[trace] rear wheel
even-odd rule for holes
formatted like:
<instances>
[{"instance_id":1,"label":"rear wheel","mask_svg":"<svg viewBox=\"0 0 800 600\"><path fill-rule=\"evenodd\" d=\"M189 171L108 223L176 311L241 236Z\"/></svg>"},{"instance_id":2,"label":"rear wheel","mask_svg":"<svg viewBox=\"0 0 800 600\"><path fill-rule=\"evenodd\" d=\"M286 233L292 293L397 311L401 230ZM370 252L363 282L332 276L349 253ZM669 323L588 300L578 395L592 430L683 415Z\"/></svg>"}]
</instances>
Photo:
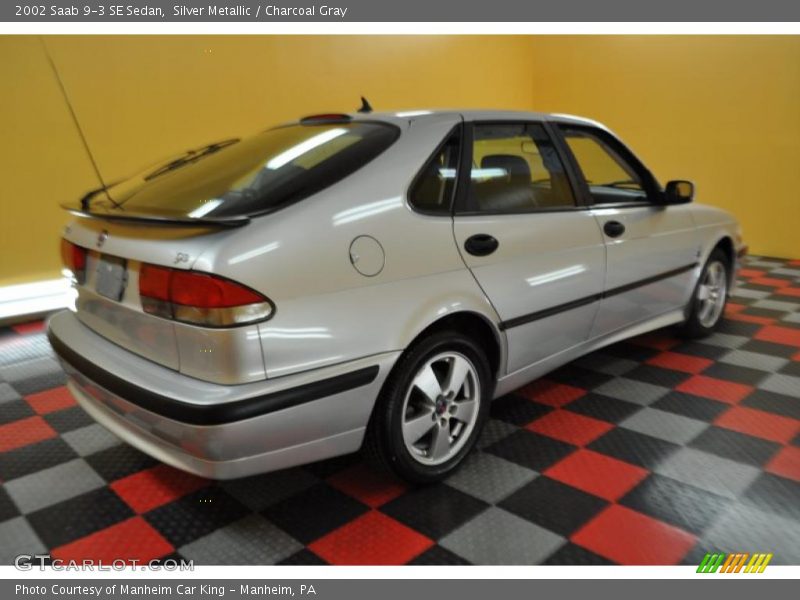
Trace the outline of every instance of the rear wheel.
<instances>
[{"instance_id":1,"label":"rear wheel","mask_svg":"<svg viewBox=\"0 0 800 600\"><path fill-rule=\"evenodd\" d=\"M420 341L401 357L376 404L365 440L365 452L370 462L414 483L426 483L443 479L457 468L476 441L487 415L492 389L491 371L485 353L472 339L454 331L435 333Z\"/></svg>"},{"instance_id":2,"label":"rear wheel","mask_svg":"<svg viewBox=\"0 0 800 600\"><path fill-rule=\"evenodd\" d=\"M687 318L682 329L683 335L690 338L698 338L707 336L715 330L721 320L727 302L729 285L728 276L730 271L727 257L721 250L717 249L712 252L703 269L687 310Z\"/></svg>"}]
</instances>

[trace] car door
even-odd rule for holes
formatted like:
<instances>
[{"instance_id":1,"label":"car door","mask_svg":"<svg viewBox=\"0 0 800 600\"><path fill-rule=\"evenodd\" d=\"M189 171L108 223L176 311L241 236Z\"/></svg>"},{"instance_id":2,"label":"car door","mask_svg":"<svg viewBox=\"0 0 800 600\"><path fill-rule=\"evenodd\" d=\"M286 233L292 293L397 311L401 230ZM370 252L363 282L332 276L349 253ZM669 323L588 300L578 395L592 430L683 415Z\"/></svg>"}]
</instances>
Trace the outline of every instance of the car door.
<instances>
[{"instance_id":1,"label":"car door","mask_svg":"<svg viewBox=\"0 0 800 600\"><path fill-rule=\"evenodd\" d=\"M577 203L561 151L554 143L548 125L533 121L476 122L465 127L465 149L458 186L454 222L454 236L462 257L502 320L500 325L507 335L508 372L516 371L584 341L588 338L597 309L605 273L605 250L601 232L593 215Z\"/></svg>"},{"instance_id":2,"label":"car door","mask_svg":"<svg viewBox=\"0 0 800 600\"><path fill-rule=\"evenodd\" d=\"M601 336L682 307L686 304L699 258L699 242L688 205L664 205L660 200L663 193L657 181L647 168L612 134L600 128L581 125L559 124L559 129L576 165L581 191L592 208L591 212L603 232L606 247L607 265L603 299L590 336Z\"/></svg>"}]
</instances>

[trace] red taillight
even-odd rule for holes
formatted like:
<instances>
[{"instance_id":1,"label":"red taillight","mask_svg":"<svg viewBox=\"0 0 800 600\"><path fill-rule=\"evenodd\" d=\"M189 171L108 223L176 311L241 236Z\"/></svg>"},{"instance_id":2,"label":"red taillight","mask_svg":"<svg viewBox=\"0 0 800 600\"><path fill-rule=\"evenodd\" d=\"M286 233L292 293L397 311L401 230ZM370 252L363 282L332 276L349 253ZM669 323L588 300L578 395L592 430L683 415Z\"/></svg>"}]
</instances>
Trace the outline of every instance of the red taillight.
<instances>
[{"instance_id":1,"label":"red taillight","mask_svg":"<svg viewBox=\"0 0 800 600\"><path fill-rule=\"evenodd\" d=\"M271 302L265 297L242 285L214 275L171 269L147 264L143 264L139 274L139 288L142 305L145 312L166 318L194 324L216 327L221 327L249 323L264 320L270 317L273 311Z\"/></svg>"},{"instance_id":2,"label":"red taillight","mask_svg":"<svg viewBox=\"0 0 800 600\"><path fill-rule=\"evenodd\" d=\"M85 279L85 275L87 255L87 250L72 243L62 238L61 243L61 256L63 265L71 271L78 283L83 283Z\"/></svg>"}]
</instances>

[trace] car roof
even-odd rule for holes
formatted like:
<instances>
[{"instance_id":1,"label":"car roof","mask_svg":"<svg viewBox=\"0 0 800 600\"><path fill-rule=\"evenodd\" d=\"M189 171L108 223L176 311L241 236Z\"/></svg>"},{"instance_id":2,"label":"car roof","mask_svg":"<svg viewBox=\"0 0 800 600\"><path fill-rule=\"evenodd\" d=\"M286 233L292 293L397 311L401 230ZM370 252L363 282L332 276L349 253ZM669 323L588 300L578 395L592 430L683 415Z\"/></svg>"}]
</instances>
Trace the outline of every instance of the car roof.
<instances>
[{"instance_id":1,"label":"car roof","mask_svg":"<svg viewBox=\"0 0 800 600\"><path fill-rule=\"evenodd\" d=\"M558 113L549 113L507 110L467 109L414 109L408 110L389 111L365 113L354 113L350 115L355 120L376 120L390 122L398 125L410 121L438 120L448 116L458 120L461 116L466 121L519 120L541 120L575 124L580 125L590 125L606 129L604 125L591 119L578 116Z\"/></svg>"}]
</instances>

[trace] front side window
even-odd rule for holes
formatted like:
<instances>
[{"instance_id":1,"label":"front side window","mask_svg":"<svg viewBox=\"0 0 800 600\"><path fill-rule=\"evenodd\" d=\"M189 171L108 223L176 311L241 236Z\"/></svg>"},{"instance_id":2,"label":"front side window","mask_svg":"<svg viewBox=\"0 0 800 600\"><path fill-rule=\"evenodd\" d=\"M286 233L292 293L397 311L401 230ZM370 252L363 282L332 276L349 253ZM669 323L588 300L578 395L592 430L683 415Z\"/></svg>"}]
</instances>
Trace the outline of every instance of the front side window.
<instances>
[{"instance_id":1,"label":"front side window","mask_svg":"<svg viewBox=\"0 0 800 600\"><path fill-rule=\"evenodd\" d=\"M426 213L443 214L449 215L456 181L460 156L460 127L456 132L452 133L447 140L428 162L417 177L409 192L409 202L416 209Z\"/></svg>"},{"instance_id":2,"label":"front side window","mask_svg":"<svg viewBox=\"0 0 800 600\"><path fill-rule=\"evenodd\" d=\"M575 158L595 204L648 201L648 197L644 176L638 172L635 166L623 156L624 150L603 134L587 128L578 128L562 127L562 131L567 144Z\"/></svg>"},{"instance_id":3,"label":"front side window","mask_svg":"<svg viewBox=\"0 0 800 600\"><path fill-rule=\"evenodd\" d=\"M575 202L563 164L547 132L540 123L484 123L475 125L474 134L470 183L466 204L467 212L520 213L542 210L575 207Z\"/></svg>"}]
</instances>

